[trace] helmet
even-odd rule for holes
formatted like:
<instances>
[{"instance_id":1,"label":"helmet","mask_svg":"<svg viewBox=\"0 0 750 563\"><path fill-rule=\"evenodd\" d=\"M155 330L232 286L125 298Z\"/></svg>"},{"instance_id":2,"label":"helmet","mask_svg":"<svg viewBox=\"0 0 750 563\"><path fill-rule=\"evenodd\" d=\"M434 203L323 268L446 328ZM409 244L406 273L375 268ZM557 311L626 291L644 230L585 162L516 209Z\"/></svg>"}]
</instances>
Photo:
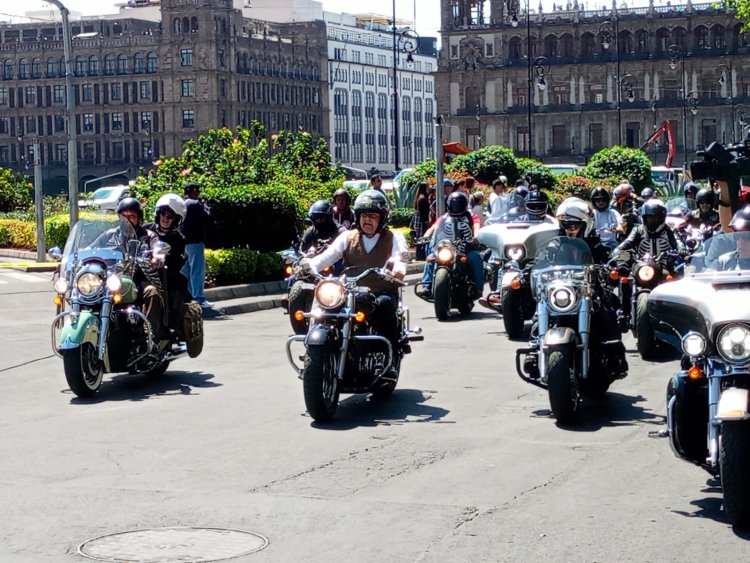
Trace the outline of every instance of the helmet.
<instances>
[{"instance_id":1,"label":"helmet","mask_svg":"<svg viewBox=\"0 0 750 563\"><path fill-rule=\"evenodd\" d=\"M456 191L449 195L447 199L446 206L448 211L451 216L457 216L461 215L467 211L469 203L468 198L465 193Z\"/></svg>"},{"instance_id":2,"label":"helmet","mask_svg":"<svg viewBox=\"0 0 750 563\"><path fill-rule=\"evenodd\" d=\"M614 195L615 199L619 202L626 198L628 198L632 195L633 189L632 185L626 182L623 182L616 187L614 191Z\"/></svg>"},{"instance_id":3,"label":"helmet","mask_svg":"<svg viewBox=\"0 0 750 563\"><path fill-rule=\"evenodd\" d=\"M654 197L654 192L652 188L648 187L647 187L643 189L641 193L641 197L645 200L647 200Z\"/></svg>"},{"instance_id":4,"label":"helmet","mask_svg":"<svg viewBox=\"0 0 750 563\"><path fill-rule=\"evenodd\" d=\"M556 213L556 217L560 223L561 228L565 229L566 226L572 224L579 224L580 228L577 234L577 238L588 236L593 226L593 222L590 213L589 206L585 201L577 197L571 197L564 200L558 207Z\"/></svg>"},{"instance_id":5,"label":"helmet","mask_svg":"<svg viewBox=\"0 0 750 563\"><path fill-rule=\"evenodd\" d=\"M139 200L135 198L131 197L126 197L119 201L116 208L116 213L121 214L125 211L129 210L134 211L138 214L139 224L143 222L143 209L141 204Z\"/></svg>"},{"instance_id":6,"label":"helmet","mask_svg":"<svg viewBox=\"0 0 750 563\"><path fill-rule=\"evenodd\" d=\"M177 228L186 215L186 205L182 197L173 193L168 193L159 198L156 204L154 221L158 224L159 222L159 216L164 210L168 209L174 214L175 218L171 224L171 228Z\"/></svg>"},{"instance_id":7,"label":"helmet","mask_svg":"<svg viewBox=\"0 0 750 563\"><path fill-rule=\"evenodd\" d=\"M733 231L737 232L746 231L750 231L750 205L738 210L734 215L731 220L729 224L729 228Z\"/></svg>"},{"instance_id":8,"label":"helmet","mask_svg":"<svg viewBox=\"0 0 750 563\"><path fill-rule=\"evenodd\" d=\"M364 191L358 195L354 203L353 209L355 214L356 225L358 230L360 229L360 217L361 213L379 213L380 220L377 232L383 231L388 223L389 213L388 202L386 196L379 190L370 189Z\"/></svg>"},{"instance_id":9,"label":"helmet","mask_svg":"<svg viewBox=\"0 0 750 563\"><path fill-rule=\"evenodd\" d=\"M699 190L696 196L696 203L699 205L703 203L706 203L713 207L714 201L714 193L710 190L705 188L700 190Z\"/></svg>"},{"instance_id":10,"label":"helmet","mask_svg":"<svg viewBox=\"0 0 750 563\"><path fill-rule=\"evenodd\" d=\"M443 178L443 184L444 188L448 188L448 187L452 188L454 187L454 183L449 179L445 178L444 180Z\"/></svg>"},{"instance_id":11,"label":"helmet","mask_svg":"<svg viewBox=\"0 0 750 563\"><path fill-rule=\"evenodd\" d=\"M333 206L328 200L318 200L312 204L307 215L315 227L321 227L333 219Z\"/></svg>"},{"instance_id":12,"label":"helmet","mask_svg":"<svg viewBox=\"0 0 750 563\"><path fill-rule=\"evenodd\" d=\"M591 193L590 199L593 204L595 208L600 208L600 203L604 203L601 205L602 211L609 203L610 199L610 195L606 188L602 187L595 187Z\"/></svg>"},{"instance_id":13,"label":"helmet","mask_svg":"<svg viewBox=\"0 0 750 563\"><path fill-rule=\"evenodd\" d=\"M695 198L699 190L697 186L692 182L688 182L684 184L683 189L684 197L688 198L689 197Z\"/></svg>"},{"instance_id":14,"label":"helmet","mask_svg":"<svg viewBox=\"0 0 750 563\"><path fill-rule=\"evenodd\" d=\"M658 199L652 198L645 202L641 209L641 214L647 230L652 234L662 230L665 223L667 211L666 207L662 201Z\"/></svg>"},{"instance_id":15,"label":"helmet","mask_svg":"<svg viewBox=\"0 0 750 563\"><path fill-rule=\"evenodd\" d=\"M351 205L351 196L348 191L344 188L340 188L334 192L332 199L335 201L337 197L342 196L346 198L347 205Z\"/></svg>"},{"instance_id":16,"label":"helmet","mask_svg":"<svg viewBox=\"0 0 750 563\"><path fill-rule=\"evenodd\" d=\"M527 213L534 216L541 217L547 213L549 205L548 202L548 198L545 193L540 190L533 190L528 193L525 199Z\"/></svg>"}]
</instances>

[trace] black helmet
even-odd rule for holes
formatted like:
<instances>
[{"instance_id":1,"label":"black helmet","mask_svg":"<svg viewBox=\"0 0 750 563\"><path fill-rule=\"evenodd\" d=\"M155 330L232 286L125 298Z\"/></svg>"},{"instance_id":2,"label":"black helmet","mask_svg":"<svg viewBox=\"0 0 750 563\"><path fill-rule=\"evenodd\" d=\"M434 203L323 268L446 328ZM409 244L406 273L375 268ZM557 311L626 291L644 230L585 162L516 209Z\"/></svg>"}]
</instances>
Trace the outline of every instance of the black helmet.
<instances>
[{"instance_id":1,"label":"black helmet","mask_svg":"<svg viewBox=\"0 0 750 563\"><path fill-rule=\"evenodd\" d=\"M712 208L714 204L714 193L709 189L706 188L699 190L696 196L696 203L699 205L703 203L708 203Z\"/></svg>"},{"instance_id":2,"label":"black helmet","mask_svg":"<svg viewBox=\"0 0 750 563\"><path fill-rule=\"evenodd\" d=\"M461 215L467 211L469 203L467 195L462 192L457 191L452 193L448 196L446 206L448 211L451 216L457 216Z\"/></svg>"},{"instance_id":3,"label":"black helmet","mask_svg":"<svg viewBox=\"0 0 750 563\"><path fill-rule=\"evenodd\" d=\"M326 200L318 200L312 204L307 215L315 227L320 227L333 220L333 208L331 203Z\"/></svg>"},{"instance_id":4,"label":"black helmet","mask_svg":"<svg viewBox=\"0 0 750 563\"><path fill-rule=\"evenodd\" d=\"M548 198L545 193L537 189L529 192L525 199L525 205L527 213L530 215L541 217L547 213L548 209Z\"/></svg>"},{"instance_id":5,"label":"black helmet","mask_svg":"<svg viewBox=\"0 0 750 563\"><path fill-rule=\"evenodd\" d=\"M347 205L351 205L351 196L348 191L344 188L340 188L334 192L332 199L333 199L335 203L336 197L343 196L346 198Z\"/></svg>"},{"instance_id":6,"label":"black helmet","mask_svg":"<svg viewBox=\"0 0 750 563\"><path fill-rule=\"evenodd\" d=\"M648 187L647 187L643 189L641 193L641 196L645 201L654 197L654 192L652 188Z\"/></svg>"},{"instance_id":7,"label":"black helmet","mask_svg":"<svg viewBox=\"0 0 750 563\"><path fill-rule=\"evenodd\" d=\"M738 232L746 231L750 231L750 205L738 210L734 215L731 220L729 224L729 228L733 231Z\"/></svg>"},{"instance_id":8,"label":"black helmet","mask_svg":"<svg viewBox=\"0 0 750 563\"><path fill-rule=\"evenodd\" d=\"M138 215L139 220L139 224L143 222L143 210L142 205L139 200L133 197L127 197L120 200L116 208L116 214L122 214L125 210L135 211Z\"/></svg>"},{"instance_id":9,"label":"black helmet","mask_svg":"<svg viewBox=\"0 0 750 563\"><path fill-rule=\"evenodd\" d=\"M593 203L596 200L602 200L602 199L607 201L607 204L610 200L610 195L607 189L603 187L595 187L591 193L590 199Z\"/></svg>"},{"instance_id":10,"label":"black helmet","mask_svg":"<svg viewBox=\"0 0 750 563\"><path fill-rule=\"evenodd\" d=\"M389 211L387 198L381 191L373 189L368 189L358 195L354 203L353 210L354 210L357 229L361 231L360 222L360 217L361 213L379 213L380 217L378 232L382 231L387 226L389 215Z\"/></svg>"},{"instance_id":11,"label":"black helmet","mask_svg":"<svg viewBox=\"0 0 750 563\"><path fill-rule=\"evenodd\" d=\"M643 221L648 231L653 234L660 230L664 227L667 213L666 207L662 201L658 199L652 198L644 203L641 209L641 214L643 218Z\"/></svg>"},{"instance_id":12,"label":"black helmet","mask_svg":"<svg viewBox=\"0 0 750 563\"><path fill-rule=\"evenodd\" d=\"M694 199L699 190L697 186L692 182L687 182L683 187L684 197L688 198L690 194Z\"/></svg>"}]
</instances>

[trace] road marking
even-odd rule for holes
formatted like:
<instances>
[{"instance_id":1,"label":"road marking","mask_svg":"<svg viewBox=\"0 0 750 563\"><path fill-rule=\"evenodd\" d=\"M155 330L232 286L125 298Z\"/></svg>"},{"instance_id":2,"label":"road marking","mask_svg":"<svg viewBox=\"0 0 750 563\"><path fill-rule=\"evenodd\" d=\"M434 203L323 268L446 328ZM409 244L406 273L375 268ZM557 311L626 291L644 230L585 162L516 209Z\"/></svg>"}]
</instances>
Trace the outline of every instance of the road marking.
<instances>
[{"instance_id":1,"label":"road marking","mask_svg":"<svg viewBox=\"0 0 750 563\"><path fill-rule=\"evenodd\" d=\"M11 271L0 271L0 277L11 278L15 280L29 283L33 283L50 282L49 278L42 277L31 273L26 273ZM0 278L0 283L9 283L6 281L2 281Z\"/></svg>"}]
</instances>

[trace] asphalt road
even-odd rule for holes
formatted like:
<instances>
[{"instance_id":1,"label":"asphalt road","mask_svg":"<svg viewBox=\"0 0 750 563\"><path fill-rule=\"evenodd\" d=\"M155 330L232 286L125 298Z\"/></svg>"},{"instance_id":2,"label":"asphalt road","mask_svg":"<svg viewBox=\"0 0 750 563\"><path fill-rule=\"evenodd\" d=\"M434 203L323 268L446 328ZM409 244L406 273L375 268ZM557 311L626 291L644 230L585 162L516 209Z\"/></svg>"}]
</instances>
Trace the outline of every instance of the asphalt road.
<instances>
[{"instance_id":1,"label":"asphalt road","mask_svg":"<svg viewBox=\"0 0 750 563\"><path fill-rule=\"evenodd\" d=\"M744 560L749 545L725 523L719 491L702 470L675 459L666 440L648 439L647 432L663 427L665 384L676 362L644 363L630 353L631 376L614 385L604 401L583 405L579 427L559 429L549 417L546 393L522 382L512 371L514 343L507 341L496 314L478 310L468 319L437 324L428 305L409 295L413 324L423 325L425 338L404 361L400 385L386 403L370 402L366 396L344 397L334 424L318 428L305 413L301 385L285 361L284 342L289 331L288 320L278 309L206 322L207 346L200 358L180 360L163 380L119 376L106 380L96 401L79 401L67 390L60 360L50 356L48 325L53 311L47 284L17 280L0 286L0 385L0 561L54 562L83 560L74 553L81 542L103 534L163 526L202 526L252 530L270 538L268 548L242 561L578 561L691 561Z\"/></svg>"}]
</instances>

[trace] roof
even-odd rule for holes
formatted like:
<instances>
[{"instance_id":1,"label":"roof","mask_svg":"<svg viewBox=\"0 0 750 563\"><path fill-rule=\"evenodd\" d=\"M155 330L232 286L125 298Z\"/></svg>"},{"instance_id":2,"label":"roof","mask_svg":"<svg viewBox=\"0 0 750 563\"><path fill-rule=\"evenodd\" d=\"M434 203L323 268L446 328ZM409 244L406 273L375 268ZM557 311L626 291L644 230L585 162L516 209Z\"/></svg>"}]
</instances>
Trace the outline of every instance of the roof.
<instances>
[{"instance_id":1,"label":"roof","mask_svg":"<svg viewBox=\"0 0 750 563\"><path fill-rule=\"evenodd\" d=\"M458 142L449 142L443 144L443 149L444 153L461 155L469 153L473 151L466 146Z\"/></svg>"}]
</instances>

